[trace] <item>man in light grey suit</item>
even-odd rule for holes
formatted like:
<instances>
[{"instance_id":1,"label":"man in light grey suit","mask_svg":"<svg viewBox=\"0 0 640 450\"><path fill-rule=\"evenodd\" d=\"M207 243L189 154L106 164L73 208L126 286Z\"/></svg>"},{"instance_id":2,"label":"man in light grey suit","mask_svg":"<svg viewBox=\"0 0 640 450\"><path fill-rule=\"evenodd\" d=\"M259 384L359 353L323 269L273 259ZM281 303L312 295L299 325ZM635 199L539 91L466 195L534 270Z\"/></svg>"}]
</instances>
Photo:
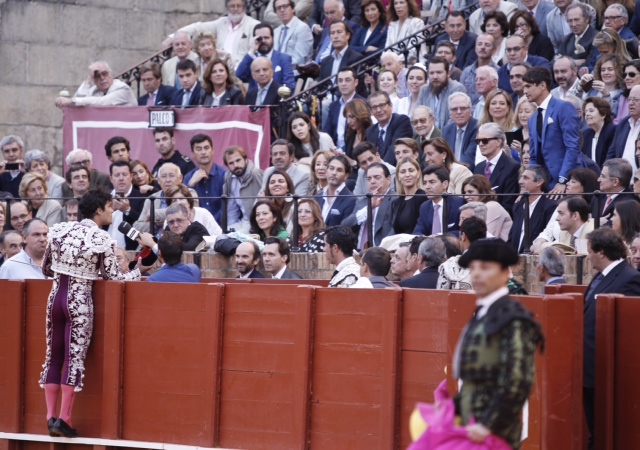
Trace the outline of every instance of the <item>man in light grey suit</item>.
<instances>
[{"instance_id":1,"label":"man in light grey suit","mask_svg":"<svg viewBox=\"0 0 640 450\"><path fill-rule=\"evenodd\" d=\"M436 118L435 126L442 130L451 120L448 109L448 97L455 92L466 92L464 86L460 83L449 78L449 64L444 58L438 57L432 57L429 63L428 69L429 83L421 88L417 104L430 107Z\"/></svg>"},{"instance_id":2,"label":"man in light grey suit","mask_svg":"<svg viewBox=\"0 0 640 450\"><path fill-rule=\"evenodd\" d=\"M274 29L274 49L284 54L291 56L293 65L303 65L311 56L313 44L313 37L309 26L298 18L295 13L295 3L291 0L275 0L272 6L282 23Z\"/></svg>"},{"instance_id":3,"label":"man in light grey suit","mask_svg":"<svg viewBox=\"0 0 640 450\"><path fill-rule=\"evenodd\" d=\"M195 61L199 57L192 50L193 45L191 36L187 33L179 31L174 34L172 44L174 56L162 64L162 84L168 86L181 88L181 86L179 82L176 69L178 62L188 59Z\"/></svg>"},{"instance_id":4,"label":"man in light grey suit","mask_svg":"<svg viewBox=\"0 0 640 450\"><path fill-rule=\"evenodd\" d=\"M364 249L368 242L373 246L379 246L383 239L395 233L392 224L392 205L395 198L391 175L387 166L381 163L373 163L368 166L366 173L369 192L375 195L372 199L373 223L373 236L368 236L367 225L368 214L366 198L358 200L352 214L343 220L342 225L348 226L354 229L359 227L358 236L358 249Z\"/></svg>"},{"instance_id":5,"label":"man in light grey suit","mask_svg":"<svg viewBox=\"0 0 640 450\"><path fill-rule=\"evenodd\" d=\"M262 254L265 271L269 273L273 279L301 279L303 278L288 268L287 265L290 260L290 249L288 243L282 238L272 236L266 239Z\"/></svg>"},{"instance_id":6,"label":"man in light grey suit","mask_svg":"<svg viewBox=\"0 0 640 450\"><path fill-rule=\"evenodd\" d=\"M295 163L295 157L293 144L284 139L278 139L271 145L271 161L273 166L265 169L262 186L262 192L264 192L270 176L276 169L286 171L291 178L294 184L295 193L301 196L306 195L309 182L309 170L307 165Z\"/></svg>"},{"instance_id":7,"label":"man in light grey suit","mask_svg":"<svg viewBox=\"0 0 640 450\"><path fill-rule=\"evenodd\" d=\"M547 14L546 23L547 34L553 45L556 53L560 53L562 40L565 36L571 33L571 29L569 25L565 14L567 7L575 3L579 3L579 0L554 0L556 7L554 8ZM585 3L582 3L589 8L591 20L590 25L595 28L596 24L595 20L596 16L596 12L593 7Z\"/></svg>"}]
</instances>

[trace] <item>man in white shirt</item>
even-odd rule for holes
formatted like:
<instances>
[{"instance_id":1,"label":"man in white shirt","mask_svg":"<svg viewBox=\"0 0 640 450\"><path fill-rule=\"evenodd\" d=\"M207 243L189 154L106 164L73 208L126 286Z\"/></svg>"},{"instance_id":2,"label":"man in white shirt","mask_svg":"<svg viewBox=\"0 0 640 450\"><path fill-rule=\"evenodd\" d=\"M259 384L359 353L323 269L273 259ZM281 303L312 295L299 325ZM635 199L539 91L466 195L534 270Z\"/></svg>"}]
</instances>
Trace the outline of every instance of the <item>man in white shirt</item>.
<instances>
[{"instance_id":1,"label":"man in white shirt","mask_svg":"<svg viewBox=\"0 0 640 450\"><path fill-rule=\"evenodd\" d=\"M57 107L61 108L69 106L137 106L138 102L132 90L127 84L120 80L114 78L112 70L106 62L102 61L98 61L91 64L88 68L88 77L80 86L72 98L64 97L57 97L55 103Z\"/></svg>"},{"instance_id":2,"label":"man in white shirt","mask_svg":"<svg viewBox=\"0 0 640 450\"><path fill-rule=\"evenodd\" d=\"M42 219L35 218L27 222L24 226L22 233L25 246L19 253L6 260L0 268L0 279L24 280L25 279L46 279L41 268L47 244L47 237L49 229L46 223Z\"/></svg>"},{"instance_id":3,"label":"man in white shirt","mask_svg":"<svg viewBox=\"0 0 640 450\"><path fill-rule=\"evenodd\" d=\"M172 43L173 52L171 53L175 56L164 62L161 69L162 73L162 83L165 85L180 88L180 81L177 72L177 64L188 59L194 61L197 59L197 54L191 50L193 49L192 36L188 33L183 31L177 31L174 35Z\"/></svg>"},{"instance_id":4,"label":"man in white shirt","mask_svg":"<svg viewBox=\"0 0 640 450\"><path fill-rule=\"evenodd\" d=\"M263 178L262 190L264 191L269 178L275 169L286 171L293 181L295 190L298 195L306 195L309 182L309 170L307 165L295 163L295 157L293 144L284 139L278 139L271 145L271 160L273 165L265 170Z\"/></svg>"},{"instance_id":5,"label":"man in white shirt","mask_svg":"<svg viewBox=\"0 0 640 450\"><path fill-rule=\"evenodd\" d=\"M576 95L576 90L579 84L578 71L578 67L574 59L568 56L561 56L554 62L553 69L553 74L558 86L551 91L551 95L559 99L563 100L566 95Z\"/></svg>"},{"instance_id":6,"label":"man in white shirt","mask_svg":"<svg viewBox=\"0 0 640 450\"><path fill-rule=\"evenodd\" d=\"M131 169L128 163L123 161L119 161L110 164L110 180L114 188L111 192L112 198L112 206L113 210L112 221L108 229L109 234L117 242L117 246L126 248L128 250L136 250L138 243L127 238L117 229L121 222L125 222L132 224L137 221L144 205L144 200L139 190L133 186ZM130 201L127 197L133 197Z\"/></svg>"}]
</instances>

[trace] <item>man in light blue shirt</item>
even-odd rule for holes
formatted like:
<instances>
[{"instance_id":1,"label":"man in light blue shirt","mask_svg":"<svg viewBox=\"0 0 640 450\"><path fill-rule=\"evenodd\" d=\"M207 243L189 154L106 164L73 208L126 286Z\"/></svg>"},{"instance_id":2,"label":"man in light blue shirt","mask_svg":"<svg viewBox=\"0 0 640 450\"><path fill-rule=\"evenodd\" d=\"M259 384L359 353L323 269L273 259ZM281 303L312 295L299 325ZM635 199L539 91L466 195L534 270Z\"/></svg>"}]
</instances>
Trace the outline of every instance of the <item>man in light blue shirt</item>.
<instances>
[{"instance_id":1,"label":"man in light blue shirt","mask_svg":"<svg viewBox=\"0 0 640 450\"><path fill-rule=\"evenodd\" d=\"M24 280L27 279L45 279L41 266L47 244L47 237L49 229L46 223L42 219L34 218L25 223L22 234L25 245L24 249L17 254L5 261L0 270L0 279Z\"/></svg>"}]
</instances>

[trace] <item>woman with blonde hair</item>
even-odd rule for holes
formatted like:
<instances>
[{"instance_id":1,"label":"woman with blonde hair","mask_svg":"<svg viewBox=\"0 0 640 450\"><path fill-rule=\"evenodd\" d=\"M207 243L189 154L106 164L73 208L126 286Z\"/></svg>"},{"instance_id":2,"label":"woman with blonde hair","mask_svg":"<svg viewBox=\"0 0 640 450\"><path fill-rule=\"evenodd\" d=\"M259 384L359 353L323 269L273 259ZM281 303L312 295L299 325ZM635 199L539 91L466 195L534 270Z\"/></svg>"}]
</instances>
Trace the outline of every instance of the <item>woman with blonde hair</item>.
<instances>
[{"instance_id":1,"label":"woman with blonde hair","mask_svg":"<svg viewBox=\"0 0 640 450\"><path fill-rule=\"evenodd\" d=\"M392 208L392 222L393 228L396 234L404 233L411 234L417 222L421 205L428 200L422 187L422 177L420 165L414 158L405 157L400 159L396 167L395 184L398 195L393 201Z\"/></svg>"},{"instance_id":2,"label":"woman with blonde hair","mask_svg":"<svg viewBox=\"0 0 640 450\"><path fill-rule=\"evenodd\" d=\"M198 56L196 63L196 67L198 68L199 80L201 83L206 78L205 71L209 64L214 60L219 59L226 64L230 71L232 80L235 80L234 65L230 55L225 52L219 52L216 47L216 38L213 33L209 31L198 33L194 40L193 47Z\"/></svg>"},{"instance_id":3,"label":"woman with blonde hair","mask_svg":"<svg viewBox=\"0 0 640 450\"><path fill-rule=\"evenodd\" d=\"M41 175L34 172L29 172L24 174L19 186L19 196L26 201L30 208L32 213L32 217L41 219L46 222L49 227L58 223L62 222L62 208L59 202L48 198L48 189L46 181Z\"/></svg>"},{"instance_id":4,"label":"woman with blonde hair","mask_svg":"<svg viewBox=\"0 0 640 450\"><path fill-rule=\"evenodd\" d=\"M326 226L322 216L321 208L315 199L306 198L299 201L298 206L298 242L299 252L314 253L324 252L324 232Z\"/></svg>"},{"instance_id":5,"label":"woman with blonde hair","mask_svg":"<svg viewBox=\"0 0 640 450\"><path fill-rule=\"evenodd\" d=\"M310 181L308 187L307 196L314 196L322 191L328 185L327 173L328 161L334 154L330 151L318 150L314 155L311 161Z\"/></svg>"},{"instance_id":6,"label":"woman with blonde hair","mask_svg":"<svg viewBox=\"0 0 640 450\"><path fill-rule=\"evenodd\" d=\"M501 127L505 133L513 131L516 129L516 119L511 96L506 92L500 89L498 89L491 92L487 97L483 111L482 117L479 121L479 125L494 122L501 126Z\"/></svg>"},{"instance_id":7,"label":"woman with blonde hair","mask_svg":"<svg viewBox=\"0 0 640 450\"><path fill-rule=\"evenodd\" d=\"M462 183L474 174L468 168L457 161L452 150L444 138L435 138L424 142L422 148L427 165L435 164L446 168L450 175L450 179L447 192L451 194L462 194Z\"/></svg>"},{"instance_id":8,"label":"woman with blonde hair","mask_svg":"<svg viewBox=\"0 0 640 450\"><path fill-rule=\"evenodd\" d=\"M517 103L515 114L516 125L519 126L519 131L521 135L521 139L514 138L511 143L511 147L522 155L523 151L524 143L529 141L529 133L528 120L537 110L537 104L529 101L525 96Z\"/></svg>"}]
</instances>

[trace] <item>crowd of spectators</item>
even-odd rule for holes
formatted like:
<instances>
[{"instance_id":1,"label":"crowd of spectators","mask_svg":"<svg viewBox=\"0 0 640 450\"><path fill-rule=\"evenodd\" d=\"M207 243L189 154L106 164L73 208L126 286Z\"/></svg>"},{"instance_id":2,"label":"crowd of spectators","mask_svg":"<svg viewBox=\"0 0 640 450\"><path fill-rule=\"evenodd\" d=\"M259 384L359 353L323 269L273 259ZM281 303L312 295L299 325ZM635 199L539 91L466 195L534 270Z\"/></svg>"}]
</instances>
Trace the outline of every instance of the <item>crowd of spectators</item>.
<instances>
[{"instance_id":1,"label":"crowd of spectators","mask_svg":"<svg viewBox=\"0 0 640 450\"><path fill-rule=\"evenodd\" d=\"M213 21L193 23L176 31L162 43L173 47L173 57L162 64L142 68L140 77L145 94L136 100L131 88L116 78L106 61L91 63L88 76L72 97L57 97L56 106L172 106L276 105L280 85L294 89L309 78L309 64L318 63L317 80L332 77L335 93L328 95L317 118L302 111L289 114L285 134L271 143L271 168L259 169L241 146L218 149L209 134L193 133L189 153L176 149L173 129L153 129L158 161L131 161L129 140L115 135L104 144L110 166L94 168L92 152L76 148L66 156L64 178L54 173L46 152L25 149L21 137L10 135L1 139L0 190L5 199L0 210L0 253L9 260L20 236L26 244L25 223L38 218L47 227L64 220L78 220L77 198L91 189L107 189L113 197L113 222L108 230L120 248L134 251L140 244L118 230L123 221L143 233L142 242L160 252L158 240L168 230L183 241L183 251L195 250L203 236L221 237L223 210L228 228L257 243L279 238L294 251L327 253L338 266L341 262L326 230L345 225L356 236L352 251L381 246L391 250L388 263L391 273L403 282L420 267L431 270L430 280L457 270L439 260L441 239L424 241L430 259L422 260L420 248L408 251L413 236L453 235L461 239L453 246L463 252L480 234L505 240L517 251L544 255L545 262L554 258L549 246L567 253L587 253L586 237L595 227L610 226L632 250L640 227L638 167L640 118L640 64L637 59L640 18L629 5L573 2L483 0L468 19L461 10L468 2L432 2L424 20L416 0L328 0L315 2L271 0L262 22L249 16L243 0L226 0L227 15ZM405 38L443 19L445 33L438 37L430 55L423 44L402 51ZM380 67L361 74L358 61L377 53ZM384 266L366 262L366 273L375 278ZM550 264L540 271L556 277L558 264ZM436 284L468 286L464 278ZM213 162L215 151L221 151L224 167ZM282 244L276 253L289 261ZM467 232L461 225L474 218ZM352 256L345 246L345 260Z\"/></svg>"}]
</instances>

